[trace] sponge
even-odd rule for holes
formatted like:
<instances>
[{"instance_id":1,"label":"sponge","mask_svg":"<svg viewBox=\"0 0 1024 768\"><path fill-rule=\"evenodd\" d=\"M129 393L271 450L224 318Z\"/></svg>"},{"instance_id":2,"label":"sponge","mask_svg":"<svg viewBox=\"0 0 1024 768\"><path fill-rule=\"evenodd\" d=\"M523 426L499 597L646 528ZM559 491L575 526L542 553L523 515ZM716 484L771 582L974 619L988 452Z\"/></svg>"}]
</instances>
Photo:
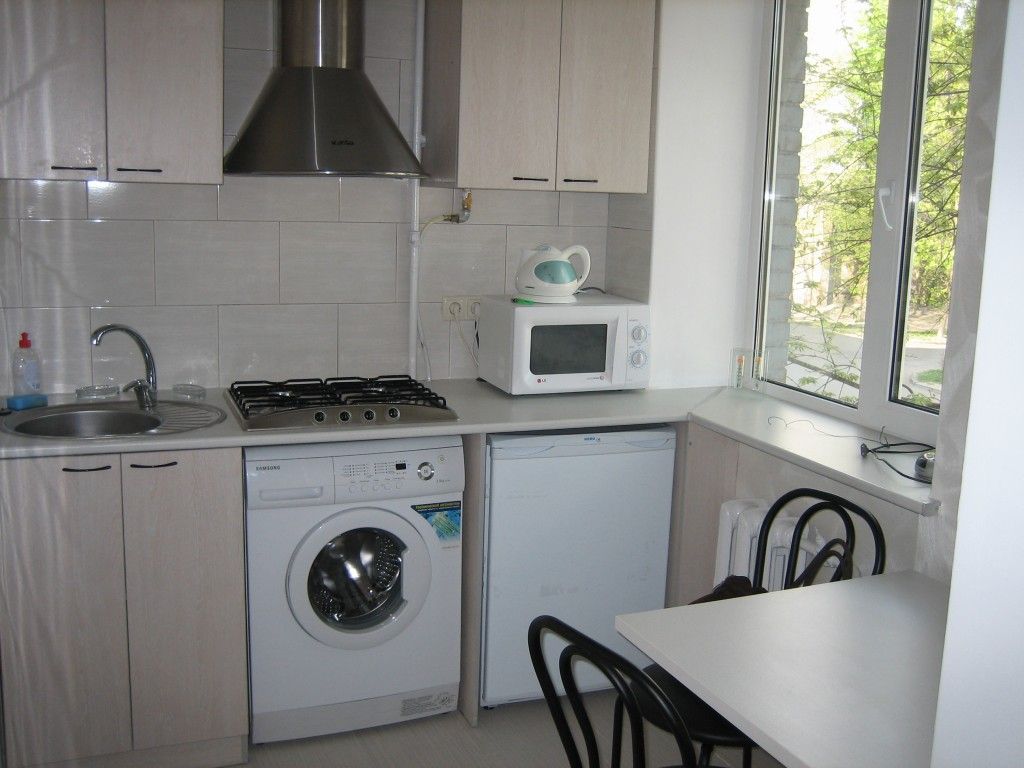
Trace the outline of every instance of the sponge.
<instances>
[{"instance_id":1,"label":"sponge","mask_svg":"<svg viewBox=\"0 0 1024 768\"><path fill-rule=\"evenodd\" d=\"M13 411L23 410L47 405L47 396L43 394L24 394L8 396L6 402L8 408Z\"/></svg>"}]
</instances>

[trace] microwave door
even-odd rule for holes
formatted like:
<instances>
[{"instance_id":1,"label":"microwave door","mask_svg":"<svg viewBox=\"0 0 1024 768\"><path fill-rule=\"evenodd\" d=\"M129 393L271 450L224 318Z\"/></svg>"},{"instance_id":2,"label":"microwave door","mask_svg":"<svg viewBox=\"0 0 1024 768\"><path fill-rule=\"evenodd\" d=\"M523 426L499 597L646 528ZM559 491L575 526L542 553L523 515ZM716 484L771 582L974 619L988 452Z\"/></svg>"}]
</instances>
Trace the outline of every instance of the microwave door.
<instances>
[{"instance_id":1,"label":"microwave door","mask_svg":"<svg viewBox=\"0 0 1024 768\"><path fill-rule=\"evenodd\" d=\"M609 338L609 325L603 322L592 323L536 325L532 327L529 349L529 371L534 376L592 375L605 373L608 369Z\"/></svg>"}]
</instances>

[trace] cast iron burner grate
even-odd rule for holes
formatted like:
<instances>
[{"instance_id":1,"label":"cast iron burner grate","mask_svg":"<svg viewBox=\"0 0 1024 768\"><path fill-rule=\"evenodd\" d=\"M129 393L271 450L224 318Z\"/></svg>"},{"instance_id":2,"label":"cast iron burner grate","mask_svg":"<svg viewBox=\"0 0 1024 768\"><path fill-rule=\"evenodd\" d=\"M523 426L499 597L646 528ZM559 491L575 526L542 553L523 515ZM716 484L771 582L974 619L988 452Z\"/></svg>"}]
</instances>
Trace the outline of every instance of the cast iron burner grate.
<instances>
[{"instance_id":1,"label":"cast iron burner grate","mask_svg":"<svg viewBox=\"0 0 1024 768\"><path fill-rule=\"evenodd\" d=\"M447 407L446 399L407 375L386 375L372 378L352 377L322 379L291 379L281 382L257 381L238 381L229 386L228 395L237 410L246 429L283 428L306 426L357 426L393 422L414 423L457 419L456 413Z\"/></svg>"}]
</instances>

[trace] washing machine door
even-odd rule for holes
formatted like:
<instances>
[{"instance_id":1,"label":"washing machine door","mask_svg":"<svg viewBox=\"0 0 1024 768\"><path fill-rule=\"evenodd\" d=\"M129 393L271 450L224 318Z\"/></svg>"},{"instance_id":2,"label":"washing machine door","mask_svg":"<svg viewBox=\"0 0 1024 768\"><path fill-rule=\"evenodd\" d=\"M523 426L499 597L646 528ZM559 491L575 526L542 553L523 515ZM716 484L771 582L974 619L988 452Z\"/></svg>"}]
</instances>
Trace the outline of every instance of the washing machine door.
<instances>
[{"instance_id":1,"label":"washing machine door","mask_svg":"<svg viewBox=\"0 0 1024 768\"><path fill-rule=\"evenodd\" d=\"M425 602L431 581L430 553L424 538L412 523L393 511L381 508L365 507L340 512L324 520L305 536L293 554L288 568L286 589L291 612L302 628L315 639L333 647L353 649L369 648L385 642L398 634L413 621Z\"/></svg>"}]
</instances>

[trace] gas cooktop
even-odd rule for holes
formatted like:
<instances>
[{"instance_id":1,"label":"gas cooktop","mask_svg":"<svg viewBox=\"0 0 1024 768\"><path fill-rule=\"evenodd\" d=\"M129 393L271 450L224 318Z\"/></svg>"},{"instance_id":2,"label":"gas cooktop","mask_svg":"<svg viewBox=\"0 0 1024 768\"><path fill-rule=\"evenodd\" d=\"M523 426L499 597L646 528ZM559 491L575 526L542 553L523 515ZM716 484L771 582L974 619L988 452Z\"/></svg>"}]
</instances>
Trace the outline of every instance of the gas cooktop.
<instances>
[{"instance_id":1,"label":"gas cooktop","mask_svg":"<svg viewBox=\"0 0 1024 768\"><path fill-rule=\"evenodd\" d=\"M389 424L417 424L457 420L457 414L448 407L445 399L411 377L402 375L389 375L372 378L352 377L322 379L291 379L283 382L241 381L231 384L227 393L244 430L333 427L368 427Z\"/></svg>"}]
</instances>

